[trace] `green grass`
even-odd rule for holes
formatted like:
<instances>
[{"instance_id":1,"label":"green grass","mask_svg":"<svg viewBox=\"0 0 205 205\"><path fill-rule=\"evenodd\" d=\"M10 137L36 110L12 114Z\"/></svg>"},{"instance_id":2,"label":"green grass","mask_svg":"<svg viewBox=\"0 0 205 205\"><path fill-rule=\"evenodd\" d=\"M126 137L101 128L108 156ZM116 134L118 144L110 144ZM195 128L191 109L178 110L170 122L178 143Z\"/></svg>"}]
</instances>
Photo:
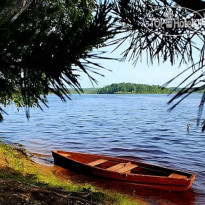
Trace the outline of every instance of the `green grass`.
<instances>
[{"instance_id":1,"label":"green grass","mask_svg":"<svg viewBox=\"0 0 205 205\"><path fill-rule=\"evenodd\" d=\"M131 198L126 195L118 193L113 193L107 190L99 189L89 184L77 184L71 181L58 178L53 172L48 169L43 169L41 165L37 164L31 160L31 158L27 156L25 150L19 150L11 146L6 144L0 143L0 179L7 179L17 181L28 185L30 184L35 185L46 188L56 187L60 187L67 191L81 191L85 188L93 192L95 196L97 201L103 202L103 204L116 205L139 205L136 201L131 200Z\"/></svg>"}]
</instances>

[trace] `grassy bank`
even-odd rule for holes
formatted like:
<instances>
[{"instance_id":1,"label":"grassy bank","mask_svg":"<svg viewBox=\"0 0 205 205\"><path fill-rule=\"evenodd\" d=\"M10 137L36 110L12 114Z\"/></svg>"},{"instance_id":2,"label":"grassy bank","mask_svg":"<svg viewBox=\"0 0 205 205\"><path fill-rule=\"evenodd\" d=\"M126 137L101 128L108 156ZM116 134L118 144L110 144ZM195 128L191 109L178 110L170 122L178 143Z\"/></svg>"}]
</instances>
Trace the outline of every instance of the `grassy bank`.
<instances>
[{"instance_id":1,"label":"grassy bank","mask_svg":"<svg viewBox=\"0 0 205 205\"><path fill-rule=\"evenodd\" d=\"M113 193L110 191L104 190L100 190L88 184L77 184L73 182L68 180L64 180L56 176L54 171L50 168L33 162L31 158L27 155L25 150L15 148L9 145L0 142L0 204L21 204L25 203L28 204L94 204L127 205L134 205L140 204L135 201L131 200L128 196L117 193Z\"/></svg>"}]
</instances>

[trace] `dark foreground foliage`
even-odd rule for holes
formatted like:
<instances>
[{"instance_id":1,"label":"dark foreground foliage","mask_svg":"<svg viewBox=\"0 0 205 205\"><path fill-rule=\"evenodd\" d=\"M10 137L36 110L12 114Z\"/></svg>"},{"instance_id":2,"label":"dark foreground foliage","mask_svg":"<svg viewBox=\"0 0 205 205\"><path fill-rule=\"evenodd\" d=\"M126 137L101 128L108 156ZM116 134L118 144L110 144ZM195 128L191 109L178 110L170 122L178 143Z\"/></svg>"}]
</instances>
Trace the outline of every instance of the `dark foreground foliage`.
<instances>
[{"instance_id":1,"label":"dark foreground foliage","mask_svg":"<svg viewBox=\"0 0 205 205\"><path fill-rule=\"evenodd\" d=\"M13 101L20 107L25 107L27 112L27 117L29 117L29 107L36 106L41 108L40 103L41 102L47 105L47 94L50 92L57 94L64 102L69 97L67 88L68 86L80 91L79 77L81 73L86 73L92 82L96 82L89 71L100 74L99 68L101 67L96 60L101 58L106 59L105 55L92 51L101 47L109 45L116 45L116 49L127 41L127 47L122 54L122 59L132 60L135 64L146 56L147 63L160 62L169 62L173 65L178 65L187 64L187 69L170 81L165 86L183 74L183 80L177 87L184 87L169 101L172 109L193 92L204 91L205 85L204 73L205 57L205 27L203 26L196 30L189 27L177 27L173 29L165 27L158 28L157 32L148 29L149 17L162 18L166 16L167 8L173 7L173 14L175 18L190 18L197 20L204 16L205 2L201 0L190 1L176 0L138 0L125 0L103 1L99 4L94 0L61 0L57 1L51 0L21 0L15 1L7 0L0 3L0 88L1 104L6 105ZM200 124L205 100L205 94L204 92L199 106L198 119L198 125ZM205 120L202 123L202 130L205 130ZM3 111L0 107L0 118L1 120Z\"/></svg>"},{"instance_id":2,"label":"dark foreground foliage","mask_svg":"<svg viewBox=\"0 0 205 205\"><path fill-rule=\"evenodd\" d=\"M30 1L28 6L10 19L2 19L0 23L0 93L0 102L5 105L9 104L12 100L16 103L18 107L25 107L27 112L27 117L29 117L29 107L36 106L41 107L39 103L41 102L47 105L46 95L50 92L54 93L64 101L69 98L67 86L72 87L79 92L81 88L78 80L80 72L85 72L93 83L96 80L90 75L89 71L97 72L96 69L101 66L91 60L102 58L98 52L90 52L95 48L101 47L106 40L113 37L114 32L112 28L113 20L109 17L110 7L106 2L96 6L95 1L78 1L72 0L66 1L62 0L58 1L50 0L41 0L37 1Z\"/></svg>"}]
</instances>

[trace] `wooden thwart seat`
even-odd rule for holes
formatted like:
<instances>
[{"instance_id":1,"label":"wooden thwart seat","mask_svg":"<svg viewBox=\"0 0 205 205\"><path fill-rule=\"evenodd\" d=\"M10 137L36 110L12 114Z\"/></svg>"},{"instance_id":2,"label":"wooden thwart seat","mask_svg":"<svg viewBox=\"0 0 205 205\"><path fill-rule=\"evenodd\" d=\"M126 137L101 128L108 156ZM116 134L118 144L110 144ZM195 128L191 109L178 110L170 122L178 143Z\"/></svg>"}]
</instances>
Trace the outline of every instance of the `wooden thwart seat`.
<instances>
[{"instance_id":1,"label":"wooden thwart seat","mask_svg":"<svg viewBox=\"0 0 205 205\"><path fill-rule=\"evenodd\" d=\"M124 167L126 164L127 163L122 163L115 165L108 168L105 170L111 171L115 171L119 169Z\"/></svg>"},{"instance_id":2,"label":"wooden thwart seat","mask_svg":"<svg viewBox=\"0 0 205 205\"><path fill-rule=\"evenodd\" d=\"M109 171L115 171L119 173L124 173L131 170L132 169L133 169L138 166L134 164L132 164L129 162L127 163L121 163L108 168L106 169Z\"/></svg>"},{"instance_id":3,"label":"wooden thwart seat","mask_svg":"<svg viewBox=\"0 0 205 205\"><path fill-rule=\"evenodd\" d=\"M187 177L185 176L174 173L173 173L168 176L171 178L183 179L187 179Z\"/></svg>"},{"instance_id":4,"label":"wooden thwart seat","mask_svg":"<svg viewBox=\"0 0 205 205\"><path fill-rule=\"evenodd\" d=\"M96 166L101 164L107 161L108 160L103 159L99 159L99 160L94 161L87 164L87 165L92 166Z\"/></svg>"},{"instance_id":5,"label":"wooden thwart seat","mask_svg":"<svg viewBox=\"0 0 205 205\"><path fill-rule=\"evenodd\" d=\"M125 167L122 168L117 170L117 172L122 173L124 173L131 170L132 169L136 168L137 166L137 165L129 163L127 163Z\"/></svg>"}]
</instances>

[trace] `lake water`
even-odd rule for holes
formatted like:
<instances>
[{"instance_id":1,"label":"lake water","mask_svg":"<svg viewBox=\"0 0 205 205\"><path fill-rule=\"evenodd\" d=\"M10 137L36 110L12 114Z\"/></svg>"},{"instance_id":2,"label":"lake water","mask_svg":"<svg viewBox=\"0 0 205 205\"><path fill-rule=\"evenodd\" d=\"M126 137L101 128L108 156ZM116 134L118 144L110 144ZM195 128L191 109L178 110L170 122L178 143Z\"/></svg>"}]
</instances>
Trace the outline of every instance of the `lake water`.
<instances>
[{"instance_id":1,"label":"lake water","mask_svg":"<svg viewBox=\"0 0 205 205\"><path fill-rule=\"evenodd\" d=\"M192 187L188 192L180 193L142 192L138 192L138 195L147 197L147 193L155 205L162 199L162 204L180 204L184 205L195 204L205 205L205 133L202 133L200 128L196 126L197 110L200 100L201 95L196 94L191 96L171 112L167 112L168 108L167 102L172 97L164 95L72 95L72 100L65 103L61 102L58 98L53 95L49 95L49 109L45 108L43 113L38 109L31 109L31 119L27 121L24 110L17 112L15 106L10 106L5 109L8 114L5 118L4 122L0 124L0 135L5 141L18 143L24 145L29 151L45 155L46 160L51 160L51 150L59 149L82 152L106 154L116 156L126 156L133 157L139 160L151 163L196 173L197 177ZM190 130L187 134L186 125L191 123Z\"/></svg>"}]
</instances>

